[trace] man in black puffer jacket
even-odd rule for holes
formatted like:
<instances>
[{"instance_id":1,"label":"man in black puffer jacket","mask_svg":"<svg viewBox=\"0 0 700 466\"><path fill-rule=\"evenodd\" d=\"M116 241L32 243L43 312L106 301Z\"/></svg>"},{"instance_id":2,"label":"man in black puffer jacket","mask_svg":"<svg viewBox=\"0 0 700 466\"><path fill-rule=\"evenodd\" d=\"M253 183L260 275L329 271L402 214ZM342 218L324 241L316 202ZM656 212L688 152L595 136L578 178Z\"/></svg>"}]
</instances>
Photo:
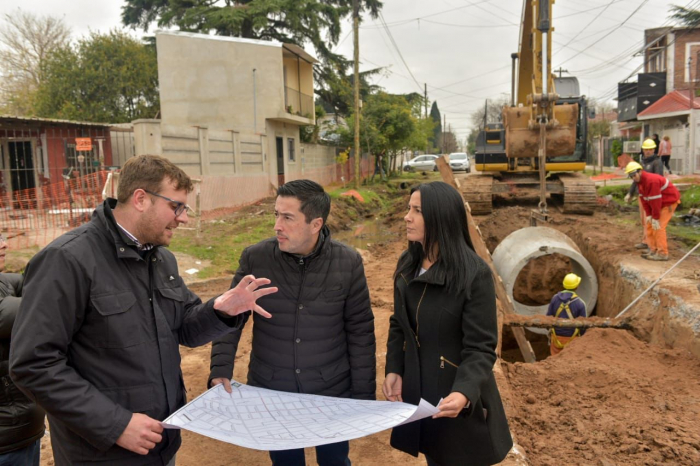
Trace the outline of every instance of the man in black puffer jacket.
<instances>
[{"instance_id":1,"label":"man in black puffer jacket","mask_svg":"<svg viewBox=\"0 0 700 466\"><path fill-rule=\"evenodd\" d=\"M374 322L362 260L359 254L349 247L332 240L325 224L330 210L330 197L317 182L306 180L297 180L286 183L278 189L275 207L275 237L263 241L246 249L242 254L231 286L236 286L243 277L249 274L268 277L278 288L278 293L260 299L258 303L273 314L272 319L260 319L254 315L252 347L247 384L280 391L370 400L375 400L376 373ZM222 383L229 392L235 356L241 332L235 331L212 343L210 386ZM319 464L348 465L349 442L344 442L316 447ZM273 465L288 465L305 464L303 449L270 452Z\"/></svg>"},{"instance_id":2,"label":"man in black puffer jacket","mask_svg":"<svg viewBox=\"0 0 700 466\"><path fill-rule=\"evenodd\" d=\"M10 349L12 327L18 312L21 300L23 284L23 276L15 273L0 273L0 466L8 465L15 466L39 466L40 458L40 440L44 434L44 411L22 393L10 378L8 361ZM4 271L7 244L4 238L0 236L0 271Z\"/></svg>"}]
</instances>

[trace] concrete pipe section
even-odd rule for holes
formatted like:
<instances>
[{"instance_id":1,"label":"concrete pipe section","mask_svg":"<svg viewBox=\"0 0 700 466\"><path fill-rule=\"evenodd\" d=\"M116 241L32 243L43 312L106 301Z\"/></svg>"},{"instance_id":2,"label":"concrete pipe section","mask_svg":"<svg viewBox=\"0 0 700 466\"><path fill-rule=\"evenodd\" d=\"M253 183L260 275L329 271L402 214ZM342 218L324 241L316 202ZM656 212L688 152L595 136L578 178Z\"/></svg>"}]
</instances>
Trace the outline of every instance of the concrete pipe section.
<instances>
[{"instance_id":1,"label":"concrete pipe section","mask_svg":"<svg viewBox=\"0 0 700 466\"><path fill-rule=\"evenodd\" d=\"M509 297L513 303L516 313L529 316L541 314L546 315L548 305L536 306L528 306L513 300L513 291L518 275L531 259L556 253L569 258L572 268L572 272L581 277L581 284L576 292L586 304L588 315L594 308L597 300L598 288L597 280L594 270L582 254L577 246L569 237L558 231L547 227L529 227L515 231L503 240L494 251L492 257L497 271L501 277ZM535 333L546 334L548 329L527 328Z\"/></svg>"}]
</instances>

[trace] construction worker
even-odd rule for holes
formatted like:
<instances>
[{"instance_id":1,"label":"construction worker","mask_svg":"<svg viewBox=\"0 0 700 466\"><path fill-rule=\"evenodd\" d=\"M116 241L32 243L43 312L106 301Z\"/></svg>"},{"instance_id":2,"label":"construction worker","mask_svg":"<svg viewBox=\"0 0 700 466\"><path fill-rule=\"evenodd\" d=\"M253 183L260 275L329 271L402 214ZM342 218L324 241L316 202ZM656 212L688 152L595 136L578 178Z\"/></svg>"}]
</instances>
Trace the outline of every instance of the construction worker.
<instances>
[{"instance_id":1,"label":"construction worker","mask_svg":"<svg viewBox=\"0 0 700 466\"><path fill-rule=\"evenodd\" d=\"M637 184L642 204L646 217L644 226L649 247L647 252L642 253L643 258L656 261L668 261L668 249L666 231L666 227L680 201L680 194L677 188L667 179L660 175L644 171L642 166L635 162L630 162L624 171Z\"/></svg>"},{"instance_id":2,"label":"construction worker","mask_svg":"<svg viewBox=\"0 0 700 466\"><path fill-rule=\"evenodd\" d=\"M657 145L653 139L647 137L642 144L642 156L641 163L642 167L646 172L659 174L663 176L663 163L661 159L655 152ZM644 250L644 252L649 252L649 241L648 241L645 227L642 230L642 241L634 246L638 249ZM628 192L625 197L625 202L629 203L632 198L638 195L637 183L633 182L630 187ZM646 215L641 202L641 197L638 200L641 223L643 227L646 223Z\"/></svg>"},{"instance_id":3,"label":"construction worker","mask_svg":"<svg viewBox=\"0 0 700 466\"><path fill-rule=\"evenodd\" d=\"M587 317L587 312L586 305L575 292L581 281L581 277L573 273L569 273L565 277L563 281L564 290L556 294L551 301L546 315L564 319L574 319L580 317ZM576 328L552 328L550 331L550 352L552 356L556 355L570 343L574 339L584 333L584 330Z\"/></svg>"}]
</instances>

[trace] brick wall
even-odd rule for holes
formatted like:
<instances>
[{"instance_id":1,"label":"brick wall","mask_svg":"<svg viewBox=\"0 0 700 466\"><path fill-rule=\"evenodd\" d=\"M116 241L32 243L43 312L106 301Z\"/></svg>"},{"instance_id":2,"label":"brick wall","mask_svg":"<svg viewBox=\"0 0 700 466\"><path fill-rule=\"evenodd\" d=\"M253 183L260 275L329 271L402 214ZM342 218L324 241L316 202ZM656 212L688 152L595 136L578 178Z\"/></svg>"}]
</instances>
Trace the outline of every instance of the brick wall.
<instances>
[{"instance_id":1,"label":"brick wall","mask_svg":"<svg viewBox=\"0 0 700 466\"><path fill-rule=\"evenodd\" d=\"M698 55L700 52L700 30L683 29L675 31L674 55L673 88L679 90L688 89L689 85L686 74L689 55L692 59L693 74L697 82L700 71L698 65ZM692 44L689 48L687 44Z\"/></svg>"}]
</instances>

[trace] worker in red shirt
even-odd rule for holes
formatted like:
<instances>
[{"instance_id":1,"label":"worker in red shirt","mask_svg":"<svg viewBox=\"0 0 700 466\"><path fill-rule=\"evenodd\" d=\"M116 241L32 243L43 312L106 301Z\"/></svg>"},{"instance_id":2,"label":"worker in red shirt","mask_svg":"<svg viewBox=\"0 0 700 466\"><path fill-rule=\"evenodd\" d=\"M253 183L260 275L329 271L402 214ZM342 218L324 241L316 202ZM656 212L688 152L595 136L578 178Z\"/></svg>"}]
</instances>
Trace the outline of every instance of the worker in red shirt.
<instances>
[{"instance_id":1,"label":"worker in red shirt","mask_svg":"<svg viewBox=\"0 0 700 466\"><path fill-rule=\"evenodd\" d=\"M637 183L640 197L646 216L645 228L646 228L649 251L642 254L643 258L655 261L668 261L668 249L666 231L666 227L680 201L680 194L677 188L666 178L657 174L645 172L639 163L632 161L626 166L625 173Z\"/></svg>"}]
</instances>

